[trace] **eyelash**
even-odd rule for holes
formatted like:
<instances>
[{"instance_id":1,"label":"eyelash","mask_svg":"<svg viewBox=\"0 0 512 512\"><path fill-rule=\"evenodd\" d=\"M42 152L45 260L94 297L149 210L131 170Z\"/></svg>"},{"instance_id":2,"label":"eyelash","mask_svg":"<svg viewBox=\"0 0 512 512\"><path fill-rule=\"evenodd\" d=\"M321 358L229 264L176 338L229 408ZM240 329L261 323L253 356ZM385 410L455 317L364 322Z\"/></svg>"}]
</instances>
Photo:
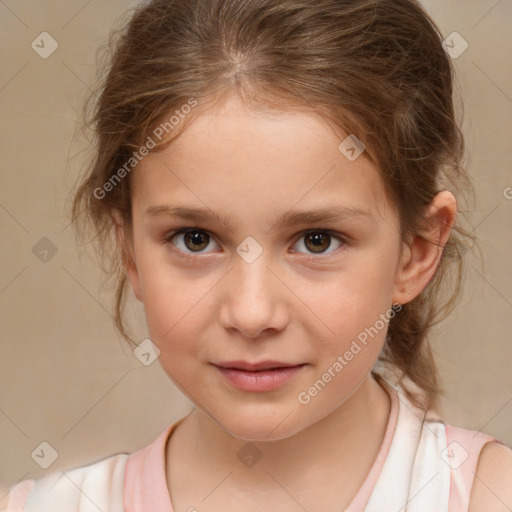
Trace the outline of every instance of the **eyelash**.
<instances>
[{"instance_id":1,"label":"eyelash","mask_svg":"<svg viewBox=\"0 0 512 512\"><path fill-rule=\"evenodd\" d=\"M321 258L327 258L336 253L345 246L349 245L347 237L343 236L339 233L326 229L310 229L301 232L294 243L294 245L302 238L308 234L313 233L318 233L327 234L339 241L342 245L336 249L328 253L318 253L317 255L301 253L298 251L292 251L295 253L301 254L304 259L308 261L317 261ZM215 241L215 237L208 231L203 229L191 227L185 227L166 235L164 241L167 244L173 245L172 240L175 236L192 231L197 231L206 234ZM203 253L200 252L196 253L188 253L176 248L176 251L184 258L195 258Z\"/></svg>"}]
</instances>

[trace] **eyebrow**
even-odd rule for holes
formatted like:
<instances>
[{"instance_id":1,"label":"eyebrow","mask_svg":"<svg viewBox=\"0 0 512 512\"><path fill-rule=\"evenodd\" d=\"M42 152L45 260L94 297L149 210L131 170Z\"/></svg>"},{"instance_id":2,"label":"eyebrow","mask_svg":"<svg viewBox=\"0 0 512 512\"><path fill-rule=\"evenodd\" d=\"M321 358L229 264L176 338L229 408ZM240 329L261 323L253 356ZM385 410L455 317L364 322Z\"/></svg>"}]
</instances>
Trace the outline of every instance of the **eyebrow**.
<instances>
[{"instance_id":1,"label":"eyebrow","mask_svg":"<svg viewBox=\"0 0 512 512\"><path fill-rule=\"evenodd\" d=\"M285 213L273 224L273 228L281 228L287 226L292 226L301 224L316 223L330 221L339 221L354 218L362 218L371 221L375 220L374 216L368 211L355 207L349 207L336 205L330 208L323 208L315 210L306 210L302 211L292 210ZM174 217L193 222L202 222L219 223L223 224L232 230L233 226L230 218L223 215L208 208L194 208L185 206L157 205L146 208L146 214L151 217L168 216Z\"/></svg>"}]
</instances>

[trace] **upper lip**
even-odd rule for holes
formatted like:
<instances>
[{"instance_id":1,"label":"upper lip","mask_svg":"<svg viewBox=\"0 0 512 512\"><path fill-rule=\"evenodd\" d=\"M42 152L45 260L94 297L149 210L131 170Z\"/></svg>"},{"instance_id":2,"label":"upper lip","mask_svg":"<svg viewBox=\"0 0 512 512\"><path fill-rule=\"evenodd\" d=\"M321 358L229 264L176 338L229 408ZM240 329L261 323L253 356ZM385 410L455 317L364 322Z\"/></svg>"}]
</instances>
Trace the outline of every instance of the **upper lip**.
<instances>
[{"instance_id":1,"label":"upper lip","mask_svg":"<svg viewBox=\"0 0 512 512\"><path fill-rule=\"evenodd\" d=\"M271 360L266 360L258 362L252 363L246 361L238 360L236 361L224 361L213 363L214 365L225 368L235 369L247 371L258 371L278 368L299 366L301 363L289 363Z\"/></svg>"}]
</instances>

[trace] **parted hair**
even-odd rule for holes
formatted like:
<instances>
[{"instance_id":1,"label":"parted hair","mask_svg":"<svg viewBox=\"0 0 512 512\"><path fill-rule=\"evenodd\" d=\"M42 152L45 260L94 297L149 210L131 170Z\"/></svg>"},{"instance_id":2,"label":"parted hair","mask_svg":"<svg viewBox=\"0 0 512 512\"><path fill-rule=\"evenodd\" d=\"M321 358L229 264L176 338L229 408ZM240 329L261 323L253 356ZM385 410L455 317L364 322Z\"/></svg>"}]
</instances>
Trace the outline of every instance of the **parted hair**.
<instances>
[{"instance_id":1,"label":"parted hair","mask_svg":"<svg viewBox=\"0 0 512 512\"><path fill-rule=\"evenodd\" d=\"M115 282L116 295L113 318L123 338L134 344L124 315L128 285L111 215L114 208L120 211L129 227L131 218L130 177L138 169L125 166L136 151L153 140L150 151L158 151L169 144L201 111L201 106L234 92L248 104L270 106L282 111L303 106L317 110L330 124L358 137L366 147L365 156L377 165L386 191L399 219L401 237L404 242L420 234L428 205L439 191L447 188L456 194L459 205L457 220L438 267L429 284L390 321L380 361L396 369L410 399L423 408L435 407L442 389L429 334L433 326L448 315L459 301L466 268L466 252L475 245L475 237L461 225L461 198L475 195L463 163L465 147L456 112L455 69L444 47L439 28L416 0L154 0L143 2L125 14L104 45L97 84L83 104L84 127L92 133L94 154L74 193L72 218L80 241L92 234L103 268ZM165 136L154 130L174 113L181 114L175 130L167 121ZM183 105L199 105L194 110L188 106L184 117ZM419 386L422 397L413 391Z\"/></svg>"}]
</instances>

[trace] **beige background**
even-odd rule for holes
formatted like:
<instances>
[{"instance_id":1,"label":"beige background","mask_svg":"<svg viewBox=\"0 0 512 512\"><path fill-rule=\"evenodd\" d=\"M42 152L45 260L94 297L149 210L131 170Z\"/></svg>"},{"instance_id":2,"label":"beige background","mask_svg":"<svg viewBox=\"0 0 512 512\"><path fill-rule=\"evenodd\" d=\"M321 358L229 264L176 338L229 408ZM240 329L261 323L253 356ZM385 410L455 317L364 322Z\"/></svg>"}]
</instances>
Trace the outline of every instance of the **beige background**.
<instances>
[{"instance_id":1,"label":"beige background","mask_svg":"<svg viewBox=\"0 0 512 512\"><path fill-rule=\"evenodd\" d=\"M36 478L55 470L70 468L123 451L134 451L148 444L173 421L187 413L191 403L177 390L158 365L143 366L117 334L111 324L109 291L101 288L101 275L93 259L78 251L69 224L66 199L85 160L84 145L75 135L77 115L86 90L95 80L95 50L119 15L137 2L85 0L0 0L0 104L1 176L0 201L1 264L0 279L0 500L6 488L24 478ZM512 242L512 202L503 192L512 186L511 157L512 139L512 0L427 0L423 1L446 37L457 30L470 46L455 62L466 107L464 128L471 155L470 168L477 188L478 202L471 218L486 258L485 275L475 262L470 271L468 292L462 304L437 335L436 348L447 394L442 407L447 422L491 434L512 446L512 276L510 269ZM54 447L59 456L48 470L41 469L30 455L44 440ZM30 45L43 30L51 34L60 47L47 59L42 59ZM58 251L44 264L31 250L44 237L50 239ZM134 306L134 314L141 318L141 309Z\"/></svg>"}]
</instances>

